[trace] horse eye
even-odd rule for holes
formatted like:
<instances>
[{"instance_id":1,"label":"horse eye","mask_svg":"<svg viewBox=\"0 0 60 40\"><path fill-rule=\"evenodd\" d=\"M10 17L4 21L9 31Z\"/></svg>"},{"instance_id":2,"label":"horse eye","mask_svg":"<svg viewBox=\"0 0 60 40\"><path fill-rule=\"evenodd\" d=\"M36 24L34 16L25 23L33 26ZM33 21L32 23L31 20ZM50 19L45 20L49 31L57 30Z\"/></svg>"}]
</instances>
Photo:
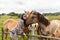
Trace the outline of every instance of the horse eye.
<instances>
[{"instance_id":1,"label":"horse eye","mask_svg":"<svg viewBox=\"0 0 60 40\"><path fill-rule=\"evenodd\" d=\"M32 19L36 17L32 16L31 19L32 17Z\"/></svg>"}]
</instances>

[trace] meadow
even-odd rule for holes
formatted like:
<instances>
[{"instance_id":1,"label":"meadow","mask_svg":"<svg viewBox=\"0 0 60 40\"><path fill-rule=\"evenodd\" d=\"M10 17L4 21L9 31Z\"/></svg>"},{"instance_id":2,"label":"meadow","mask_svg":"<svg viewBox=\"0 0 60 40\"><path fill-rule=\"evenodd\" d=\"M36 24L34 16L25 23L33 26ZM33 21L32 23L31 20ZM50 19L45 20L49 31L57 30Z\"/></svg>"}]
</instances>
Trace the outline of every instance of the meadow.
<instances>
[{"instance_id":1,"label":"meadow","mask_svg":"<svg viewBox=\"0 0 60 40\"><path fill-rule=\"evenodd\" d=\"M3 27L4 27L3 24L4 21L10 18L14 19L18 19L18 16L13 16L3 15L5 16L0 16L0 32ZM47 16L49 20L60 19L60 15L56 16ZM2 40L1 37L2 35L0 33L0 40ZM8 38L9 40L9 37Z\"/></svg>"}]
</instances>

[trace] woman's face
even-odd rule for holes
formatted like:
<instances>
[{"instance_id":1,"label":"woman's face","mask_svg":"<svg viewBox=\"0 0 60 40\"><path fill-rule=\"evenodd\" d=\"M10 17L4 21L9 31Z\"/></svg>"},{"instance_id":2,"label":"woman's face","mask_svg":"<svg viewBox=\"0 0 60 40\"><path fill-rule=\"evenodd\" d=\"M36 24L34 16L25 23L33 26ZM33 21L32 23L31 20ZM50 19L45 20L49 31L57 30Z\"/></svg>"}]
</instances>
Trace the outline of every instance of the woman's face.
<instances>
[{"instance_id":1,"label":"woman's face","mask_svg":"<svg viewBox=\"0 0 60 40\"><path fill-rule=\"evenodd\" d=\"M26 13L25 14L28 19L28 15L30 14Z\"/></svg>"},{"instance_id":2,"label":"woman's face","mask_svg":"<svg viewBox=\"0 0 60 40\"><path fill-rule=\"evenodd\" d=\"M25 19L27 19L27 15L23 15L23 19L27 20Z\"/></svg>"},{"instance_id":3,"label":"woman's face","mask_svg":"<svg viewBox=\"0 0 60 40\"><path fill-rule=\"evenodd\" d=\"M25 15L24 19L28 20L26 19L28 19L31 12L29 11L25 11Z\"/></svg>"}]
</instances>

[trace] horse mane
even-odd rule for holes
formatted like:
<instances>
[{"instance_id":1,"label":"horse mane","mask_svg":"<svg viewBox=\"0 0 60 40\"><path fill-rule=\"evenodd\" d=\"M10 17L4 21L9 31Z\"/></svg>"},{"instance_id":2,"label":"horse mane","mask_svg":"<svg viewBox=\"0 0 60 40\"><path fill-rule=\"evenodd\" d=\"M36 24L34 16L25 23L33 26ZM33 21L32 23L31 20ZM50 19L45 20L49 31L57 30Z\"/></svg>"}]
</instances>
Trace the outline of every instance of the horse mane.
<instances>
[{"instance_id":1,"label":"horse mane","mask_svg":"<svg viewBox=\"0 0 60 40\"><path fill-rule=\"evenodd\" d=\"M46 19L43 15L38 12L37 11L37 15L39 22L40 22L46 26L48 26L50 23L48 19Z\"/></svg>"}]
</instances>

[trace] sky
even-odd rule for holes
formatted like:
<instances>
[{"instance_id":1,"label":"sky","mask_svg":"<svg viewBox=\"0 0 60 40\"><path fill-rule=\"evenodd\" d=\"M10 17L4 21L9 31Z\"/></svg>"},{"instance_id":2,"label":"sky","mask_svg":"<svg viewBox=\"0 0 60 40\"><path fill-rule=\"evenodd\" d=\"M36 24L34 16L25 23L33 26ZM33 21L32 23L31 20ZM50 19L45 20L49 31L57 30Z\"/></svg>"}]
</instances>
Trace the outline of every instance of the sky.
<instances>
[{"instance_id":1,"label":"sky","mask_svg":"<svg viewBox=\"0 0 60 40\"><path fill-rule=\"evenodd\" d=\"M32 11L30 10L35 10L39 12L44 13L49 12L47 13L52 12L60 12L60 0L0 0L0 13L7 13L12 12L19 13L23 13L25 9L27 12L27 10Z\"/></svg>"}]
</instances>

